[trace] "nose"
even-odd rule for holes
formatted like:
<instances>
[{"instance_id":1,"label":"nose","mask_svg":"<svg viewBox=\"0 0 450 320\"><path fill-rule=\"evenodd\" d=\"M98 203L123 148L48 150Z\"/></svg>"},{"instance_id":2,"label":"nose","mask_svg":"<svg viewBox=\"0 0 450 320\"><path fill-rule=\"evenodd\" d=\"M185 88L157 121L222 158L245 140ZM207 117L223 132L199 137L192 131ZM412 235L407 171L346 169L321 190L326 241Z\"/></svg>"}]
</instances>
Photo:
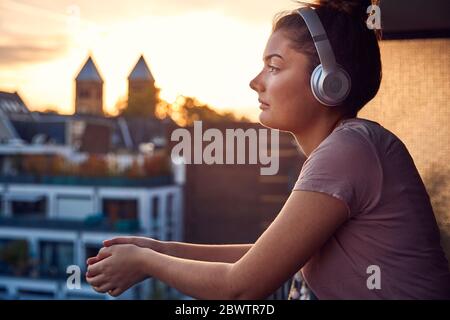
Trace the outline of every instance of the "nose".
<instances>
[{"instance_id":1,"label":"nose","mask_svg":"<svg viewBox=\"0 0 450 320\"><path fill-rule=\"evenodd\" d=\"M252 80L251 80L249 84L250 88L257 92L259 92L263 91L263 87L259 78L260 76L260 74L259 74Z\"/></svg>"}]
</instances>

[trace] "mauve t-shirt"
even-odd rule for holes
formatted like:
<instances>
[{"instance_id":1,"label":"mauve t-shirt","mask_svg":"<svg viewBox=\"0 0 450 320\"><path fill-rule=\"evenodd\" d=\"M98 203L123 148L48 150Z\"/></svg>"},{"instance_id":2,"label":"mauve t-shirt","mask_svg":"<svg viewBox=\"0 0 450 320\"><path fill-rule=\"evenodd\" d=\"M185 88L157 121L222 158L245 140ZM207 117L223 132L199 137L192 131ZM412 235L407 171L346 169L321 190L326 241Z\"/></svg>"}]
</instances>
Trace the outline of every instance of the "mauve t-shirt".
<instances>
[{"instance_id":1,"label":"mauve t-shirt","mask_svg":"<svg viewBox=\"0 0 450 320\"><path fill-rule=\"evenodd\" d=\"M392 133L378 123L365 119L353 118L345 120L312 152L303 165L298 179L293 189L325 193L343 201L348 209L348 218L318 252L314 254L301 270L305 281L319 299L450 299L450 274L447 260L440 244L440 236L428 194L412 158L404 144Z\"/></svg>"}]
</instances>

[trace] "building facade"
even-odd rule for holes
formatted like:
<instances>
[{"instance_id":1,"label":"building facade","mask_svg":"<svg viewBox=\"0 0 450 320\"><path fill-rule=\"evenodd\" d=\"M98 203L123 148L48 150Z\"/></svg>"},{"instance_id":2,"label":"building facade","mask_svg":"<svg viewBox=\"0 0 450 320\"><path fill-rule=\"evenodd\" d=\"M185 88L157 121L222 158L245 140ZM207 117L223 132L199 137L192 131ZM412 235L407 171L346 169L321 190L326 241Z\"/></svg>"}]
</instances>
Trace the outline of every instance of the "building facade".
<instances>
[{"instance_id":1,"label":"building facade","mask_svg":"<svg viewBox=\"0 0 450 320\"><path fill-rule=\"evenodd\" d=\"M0 219L0 251L2 255L0 262L0 297L8 299L90 299L108 299L110 296L97 294L84 280L87 258L96 255L104 240L118 236L131 235L144 236L167 241L181 241L183 237L182 193L180 186L174 184L168 179L149 180L140 187L127 187L127 181L116 180L113 186L99 180L90 185L75 180L63 182L48 177L46 183L24 183L23 179L3 177L0 181L0 196L2 205ZM177 297L176 291L153 280L147 280L126 291L120 299L151 299L157 290L161 290L164 297ZM81 287L73 289L67 283L69 275L67 271L70 266L81 269Z\"/></svg>"},{"instance_id":2,"label":"building facade","mask_svg":"<svg viewBox=\"0 0 450 320\"><path fill-rule=\"evenodd\" d=\"M78 114L103 115L103 86L104 82L91 56L90 55L78 74L75 80L76 84L75 95L75 113Z\"/></svg>"}]
</instances>

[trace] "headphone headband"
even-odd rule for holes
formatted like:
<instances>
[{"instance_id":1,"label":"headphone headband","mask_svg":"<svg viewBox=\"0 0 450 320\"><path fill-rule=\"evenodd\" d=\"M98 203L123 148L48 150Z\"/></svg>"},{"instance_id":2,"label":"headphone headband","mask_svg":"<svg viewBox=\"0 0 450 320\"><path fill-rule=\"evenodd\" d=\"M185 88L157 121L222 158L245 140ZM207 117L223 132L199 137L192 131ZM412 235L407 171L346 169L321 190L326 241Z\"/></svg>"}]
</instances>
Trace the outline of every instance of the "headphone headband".
<instances>
[{"instance_id":1,"label":"headphone headband","mask_svg":"<svg viewBox=\"0 0 450 320\"><path fill-rule=\"evenodd\" d=\"M303 7L298 10L299 15L302 17L305 22L314 42L321 63L325 72L334 69L336 65L336 60L332 48L325 30L316 12L312 8L308 7Z\"/></svg>"},{"instance_id":2,"label":"headphone headband","mask_svg":"<svg viewBox=\"0 0 450 320\"><path fill-rule=\"evenodd\" d=\"M321 104L328 106L336 106L340 104L345 100L349 93L351 88L351 79L348 73L342 67L338 65L326 32L315 10L309 7L298 8L298 13L305 22L308 29L311 35L321 63L316 67L312 73L310 82L313 95Z\"/></svg>"}]
</instances>

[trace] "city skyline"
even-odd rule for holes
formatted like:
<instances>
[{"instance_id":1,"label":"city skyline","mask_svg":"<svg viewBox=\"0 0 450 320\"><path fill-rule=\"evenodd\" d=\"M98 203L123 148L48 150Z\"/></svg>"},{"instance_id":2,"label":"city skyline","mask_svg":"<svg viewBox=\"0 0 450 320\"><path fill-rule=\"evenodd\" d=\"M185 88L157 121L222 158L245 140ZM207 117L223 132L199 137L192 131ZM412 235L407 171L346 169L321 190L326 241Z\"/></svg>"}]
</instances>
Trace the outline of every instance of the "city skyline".
<instances>
[{"instance_id":1,"label":"city skyline","mask_svg":"<svg viewBox=\"0 0 450 320\"><path fill-rule=\"evenodd\" d=\"M225 4L218 1L149 1L135 0L131 3L109 2L92 3L87 1L62 1L58 2L25 0L21 1L3 0L0 4L0 52L0 91L18 91L32 110L41 111L50 108L65 114L74 113L75 83L74 79L89 55L93 57L105 81L104 94L104 110L110 114L116 114L115 104L127 95L127 77L140 56L144 56L161 92L161 98L172 103L178 95L192 96L220 111L232 111L239 115L245 115L256 121L259 112L256 94L249 87L249 82L262 68L262 54L271 29L272 18L276 13L293 7L292 0L279 3L249 1L244 5L236 1L230 1Z\"/></svg>"}]
</instances>

